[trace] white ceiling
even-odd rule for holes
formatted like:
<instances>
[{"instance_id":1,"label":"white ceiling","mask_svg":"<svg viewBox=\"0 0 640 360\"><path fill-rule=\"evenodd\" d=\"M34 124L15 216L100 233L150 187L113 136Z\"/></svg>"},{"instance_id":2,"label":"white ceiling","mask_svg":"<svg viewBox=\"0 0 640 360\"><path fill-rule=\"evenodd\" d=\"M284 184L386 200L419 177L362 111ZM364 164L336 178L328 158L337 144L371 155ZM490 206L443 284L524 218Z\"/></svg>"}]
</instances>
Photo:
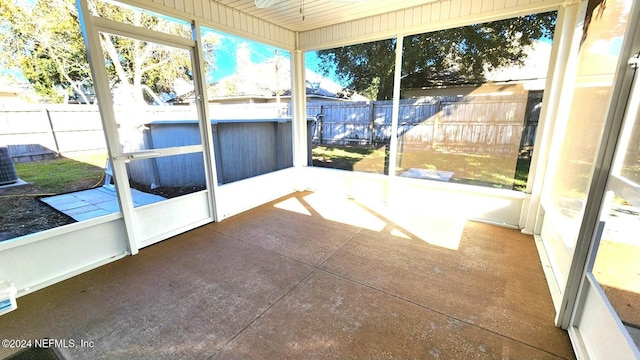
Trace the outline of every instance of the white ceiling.
<instances>
[{"instance_id":1,"label":"white ceiling","mask_svg":"<svg viewBox=\"0 0 640 360\"><path fill-rule=\"evenodd\" d=\"M344 22L378 14L399 10L432 2L437 0L363 0L356 2L345 0L286 0L267 8L260 9L255 6L254 0L212 0L214 1L293 31L304 31ZM301 15L301 6L304 11Z\"/></svg>"}]
</instances>

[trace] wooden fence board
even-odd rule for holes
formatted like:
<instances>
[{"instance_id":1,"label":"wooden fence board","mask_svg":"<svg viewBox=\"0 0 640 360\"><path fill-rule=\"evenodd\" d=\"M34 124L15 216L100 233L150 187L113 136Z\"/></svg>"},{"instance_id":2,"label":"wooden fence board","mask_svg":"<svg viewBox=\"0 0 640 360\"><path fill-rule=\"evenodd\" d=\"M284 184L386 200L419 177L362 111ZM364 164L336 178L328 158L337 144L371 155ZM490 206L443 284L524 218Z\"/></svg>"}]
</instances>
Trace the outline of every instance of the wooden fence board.
<instances>
[{"instance_id":1,"label":"wooden fence board","mask_svg":"<svg viewBox=\"0 0 640 360\"><path fill-rule=\"evenodd\" d=\"M534 143L542 98L542 93L533 91L530 95L458 97L426 97L415 99L404 99L400 101L398 139L402 144L453 151L472 151L478 153L530 152ZM63 152L107 149L97 106L81 106L75 105L21 110L0 110L0 145L40 144L56 152ZM373 145L390 142L393 101L358 102L308 101L307 115L318 118L312 128L314 141L331 144L354 144ZM210 104L210 115L215 119L244 118L272 118L291 115L290 103L275 104L240 104L230 105ZM155 107L148 114L151 120L187 120L196 115L190 108L170 107ZM246 138L235 137L240 143L233 146L252 146ZM283 148L282 153L289 151Z\"/></svg>"},{"instance_id":2,"label":"wooden fence board","mask_svg":"<svg viewBox=\"0 0 640 360\"><path fill-rule=\"evenodd\" d=\"M417 146L419 142L429 142L418 146L453 151L461 151L486 154L517 154L523 146L533 146L542 96L541 92L528 95L494 96L480 96L463 98L451 97L428 97L417 99L404 99L400 101L398 137L401 143ZM368 144L389 142L391 135L392 102L388 101L339 104L329 102L319 103L310 103L307 114L311 116L319 115L314 138L318 143L337 144Z\"/></svg>"}]
</instances>

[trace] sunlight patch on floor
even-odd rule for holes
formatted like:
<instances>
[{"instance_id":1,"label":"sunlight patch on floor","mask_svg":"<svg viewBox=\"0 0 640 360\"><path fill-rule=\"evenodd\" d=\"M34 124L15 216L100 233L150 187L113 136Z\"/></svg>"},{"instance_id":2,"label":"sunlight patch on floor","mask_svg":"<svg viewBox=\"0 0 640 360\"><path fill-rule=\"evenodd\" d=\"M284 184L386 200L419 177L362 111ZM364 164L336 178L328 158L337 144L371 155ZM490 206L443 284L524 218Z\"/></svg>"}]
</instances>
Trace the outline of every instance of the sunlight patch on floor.
<instances>
[{"instance_id":1,"label":"sunlight patch on floor","mask_svg":"<svg viewBox=\"0 0 640 360\"><path fill-rule=\"evenodd\" d=\"M411 237L406 234L402 231L398 229L395 228L391 230L390 234L394 236L403 238L407 239L411 239Z\"/></svg>"},{"instance_id":2,"label":"sunlight patch on floor","mask_svg":"<svg viewBox=\"0 0 640 360\"><path fill-rule=\"evenodd\" d=\"M391 205L373 201L366 203L341 196L336 196L326 193L315 192L300 198L293 197L277 203L273 207L313 217L314 212L327 220L379 232L386 232L395 237L406 239L418 239L433 245L454 250L459 248L462 234L467 218L463 210L453 211L437 206L428 208L409 201L395 202Z\"/></svg>"},{"instance_id":3,"label":"sunlight patch on floor","mask_svg":"<svg viewBox=\"0 0 640 360\"><path fill-rule=\"evenodd\" d=\"M448 202L431 201L427 204L414 199L397 201L387 204L377 201L356 200L342 196L338 196L325 192L315 192L300 198L296 197L289 198L272 205L276 208L308 216L313 216L315 212L324 219L373 231L380 232L384 231L395 237L406 239L418 239L432 245L458 251L464 227L469 218L468 211L456 204L455 206ZM474 205L467 203L467 210Z\"/></svg>"},{"instance_id":4,"label":"sunlight patch on floor","mask_svg":"<svg viewBox=\"0 0 640 360\"><path fill-rule=\"evenodd\" d=\"M304 196L303 200L309 204L313 209L325 219L363 228L374 231L381 231L386 227L387 223L374 215L348 198L335 196L326 196L326 194L314 193Z\"/></svg>"},{"instance_id":5,"label":"sunlight patch on floor","mask_svg":"<svg viewBox=\"0 0 640 360\"><path fill-rule=\"evenodd\" d=\"M461 216L450 212L439 212L432 209L425 209L409 202L402 204L384 205L386 204L372 205L367 205L375 212L396 226L390 234L399 236L398 232L411 238L417 238L430 244L454 250L458 250L460 243L463 229L467 220L465 216Z\"/></svg>"},{"instance_id":6,"label":"sunlight patch on floor","mask_svg":"<svg viewBox=\"0 0 640 360\"><path fill-rule=\"evenodd\" d=\"M291 211L300 214L304 215L311 216L311 214L300 201L296 198L290 198L275 204L274 207L283 210Z\"/></svg>"},{"instance_id":7,"label":"sunlight patch on floor","mask_svg":"<svg viewBox=\"0 0 640 360\"><path fill-rule=\"evenodd\" d=\"M272 205L276 208L312 217L312 211L327 220L379 232L388 231L390 235L406 239L419 239L433 245L454 250L459 248L462 234L467 218L462 210L454 211L438 206L431 208L426 208L409 201L395 202L391 205L375 202L365 203L342 196L335 196L325 193L312 193L301 198L292 197Z\"/></svg>"}]
</instances>

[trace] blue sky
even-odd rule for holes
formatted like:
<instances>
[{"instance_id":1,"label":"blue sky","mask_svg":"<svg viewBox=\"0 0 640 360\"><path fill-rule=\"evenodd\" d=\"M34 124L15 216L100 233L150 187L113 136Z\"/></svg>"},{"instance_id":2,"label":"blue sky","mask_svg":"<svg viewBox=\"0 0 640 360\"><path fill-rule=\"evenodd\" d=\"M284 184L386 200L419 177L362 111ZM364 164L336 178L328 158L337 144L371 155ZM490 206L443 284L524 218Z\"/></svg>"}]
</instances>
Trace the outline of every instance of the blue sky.
<instances>
[{"instance_id":1,"label":"blue sky","mask_svg":"<svg viewBox=\"0 0 640 360\"><path fill-rule=\"evenodd\" d=\"M277 50L279 56L290 58L290 54L288 51L231 35L211 30L219 38L219 43L215 51L215 65L216 69L210 73L207 82L217 81L236 72L236 48L242 44L246 44L251 51L251 61L254 63L260 63L268 60L274 57ZM322 73L319 69L320 60L317 56L315 51L305 53L305 63L307 68L317 73ZM334 81L339 83L338 79L332 76L328 76Z\"/></svg>"},{"instance_id":2,"label":"blue sky","mask_svg":"<svg viewBox=\"0 0 640 360\"><path fill-rule=\"evenodd\" d=\"M289 57L289 53L283 50L237 37L215 31L211 31L217 35L219 42L215 49L215 69L209 75L208 82L219 80L236 72L236 48L242 44L247 44L251 52L251 61L254 63L260 63L272 58L275 56L275 52L278 51L278 55L282 56Z\"/></svg>"},{"instance_id":3,"label":"blue sky","mask_svg":"<svg viewBox=\"0 0 640 360\"><path fill-rule=\"evenodd\" d=\"M236 72L236 48L241 44L247 44L251 51L251 61L254 63L260 63L268 60L274 57L277 50L279 55L290 59L290 53L284 50L235 36L212 30L207 29L202 32L210 31L215 33L220 42L216 48L215 53L215 70L208 75L207 82L213 82L230 75ZM315 52L307 52L305 56L306 67L311 70L320 73L318 64L320 62ZM19 80L27 81L22 76L21 72L9 69L0 69L0 76L7 75L11 75ZM167 18L173 21L182 22L173 18L152 13L156 16ZM36 0L26 0L31 6ZM336 78L330 77L333 81L339 82Z\"/></svg>"}]
</instances>

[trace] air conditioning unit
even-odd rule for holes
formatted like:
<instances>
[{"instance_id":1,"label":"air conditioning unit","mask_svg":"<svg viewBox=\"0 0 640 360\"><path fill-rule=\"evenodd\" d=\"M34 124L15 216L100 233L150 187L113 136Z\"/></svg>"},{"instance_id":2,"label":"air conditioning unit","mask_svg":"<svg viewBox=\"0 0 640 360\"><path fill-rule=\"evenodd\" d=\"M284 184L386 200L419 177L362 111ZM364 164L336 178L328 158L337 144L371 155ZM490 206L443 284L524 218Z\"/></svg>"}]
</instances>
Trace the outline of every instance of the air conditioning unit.
<instances>
[{"instance_id":1,"label":"air conditioning unit","mask_svg":"<svg viewBox=\"0 0 640 360\"><path fill-rule=\"evenodd\" d=\"M12 159L6 146L0 146L0 185L5 185L14 183L18 181L19 179L14 166Z\"/></svg>"}]
</instances>

